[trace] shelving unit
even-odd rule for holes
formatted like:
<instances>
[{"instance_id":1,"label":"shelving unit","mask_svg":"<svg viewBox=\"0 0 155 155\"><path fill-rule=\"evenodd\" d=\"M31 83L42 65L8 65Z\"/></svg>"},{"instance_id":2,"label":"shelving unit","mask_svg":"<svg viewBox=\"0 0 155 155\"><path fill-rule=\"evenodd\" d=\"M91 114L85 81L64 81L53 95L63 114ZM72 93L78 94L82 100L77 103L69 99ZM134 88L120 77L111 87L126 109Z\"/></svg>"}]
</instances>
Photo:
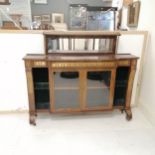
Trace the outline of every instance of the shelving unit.
<instances>
[{"instance_id":1,"label":"shelving unit","mask_svg":"<svg viewBox=\"0 0 155 155\"><path fill-rule=\"evenodd\" d=\"M103 111L107 110L109 111L115 109L125 110L128 121L132 118L130 103L132 93L132 89L134 77L136 69L137 61L138 57L128 54L117 54L116 51L117 39L120 34L118 32L90 31L68 31L64 32L56 31L52 31L51 33L47 32L44 33L45 45L45 55L35 54L30 54L24 57L27 78L29 102L29 106L30 124L35 124L36 114L43 111L54 113L66 112L65 113L96 111ZM105 53L104 49L90 52L84 45L84 49L79 52L70 49L77 40L82 38L85 44L86 42L88 47L93 45L88 44L87 40L94 40L98 39L98 45L102 41L108 40L112 40L108 46L110 45L109 51ZM67 42L71 41L71 45L67 46L67 53L66 50L62 50L62 43L59 47L55 52L55 46L52 50L51 40L57 40L57 43L63 40L65 43L67 38Z\"/></svg>"}]
</instances>

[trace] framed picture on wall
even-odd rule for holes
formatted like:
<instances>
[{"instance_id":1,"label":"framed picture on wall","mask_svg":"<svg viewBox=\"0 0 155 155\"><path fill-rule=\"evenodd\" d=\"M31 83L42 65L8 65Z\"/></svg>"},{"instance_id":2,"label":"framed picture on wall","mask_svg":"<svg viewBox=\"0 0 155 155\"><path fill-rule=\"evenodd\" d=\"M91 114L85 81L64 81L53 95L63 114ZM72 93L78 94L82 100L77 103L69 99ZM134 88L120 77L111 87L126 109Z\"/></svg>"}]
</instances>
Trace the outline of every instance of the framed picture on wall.
<instances>
[{"instance_id":1,"label":"framed picture on wall","mask_svg":"<svg viewBox=\"0 0 155 155\"><path fill-rule=\"evenodd\" d=\"M41 18L42 22L50 22L51 18L50 15L46 14L48 15L42 15Z\"/></svg>"},{"instance_id":2,"label":"framed picture on wall","mask_svg":"<svg viewBox=\"0 0 155 155\"><path fill-rule=\"evenodd\" d=\"M137 27L138 25L139 16L140 10L140 3L141 5L140 1L136 1L136 2L131 3L133 4L128 5L128 13L127 26L130 27Z\"/></svg>"},{"instance_id":3,"label":"framed picture on wall","mask_svg":"<svg viewBox=\"0 0 155 155\"><path fill-rule=\"evenodd\" d=\"M123 0L123 5L126 6L127 6L133 2L133 0Z\"/></svg>"},{"instance_id":4,"label":"framed picture on wall","mask_svg":"<svg viewBox=\"0 0 155 155\"><path fill-rule=\"evenodd\" d=\"M40 22L41 22L41 16L33 16L33 21Z\"/></svg>"},{"instance_id":5,"label":"framed picture on wall","mask_svg":"<svg viewBox=\"0 0 155 155\"><path fill-rule=\"evenodd\" d=\"M52 13L52 23L64 23L64 14L58 13Z\"/></svg>"},{"instance_id":6,"label":"framed picture on wall","mask_svg":"<svg viewBox=\"0 0 155 155\"><path fill-rule=\"evenodd\" d=\"M37 4L47 4L47 0L34 0L34 3Z\"/></svg>"}]
</instances>

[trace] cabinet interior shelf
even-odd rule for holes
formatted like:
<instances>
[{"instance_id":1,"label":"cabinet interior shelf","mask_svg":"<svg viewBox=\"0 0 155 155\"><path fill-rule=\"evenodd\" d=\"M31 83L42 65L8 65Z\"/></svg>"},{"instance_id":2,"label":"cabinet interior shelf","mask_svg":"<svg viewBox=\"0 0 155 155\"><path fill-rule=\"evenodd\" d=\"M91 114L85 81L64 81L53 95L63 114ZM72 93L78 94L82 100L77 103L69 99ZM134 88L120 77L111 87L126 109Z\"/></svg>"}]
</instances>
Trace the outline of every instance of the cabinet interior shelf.
<instances>
[{"instance_id":1,"label":"cabinet interior shelf","mask_svg":"<svg viewBox=\"0 0 155 155\"><path fill-rule=\"evenodd\" d=\"M101 86L97 87L99 86L89 86L91 87L87 87L87 89L109 89L111 87Z\"/></svg>"},{"instance_id":2,"label":"cabinet interior shelf","mask_svg":"<svg viewBox=\"0 0 155 155\"><path fill-rule=\"evenodd\" d=\"M56 87L53 89L58 90L75 90L76 88L76 90L80 88L78 87ZM87 89L110 89L110 87L103 87L105 86L101 87L97 87L93 86L95 87L90 86L92 87L87 87Z\"/></svg>"},{"instance_id":3,"label":"cabinet interior shelf","mask_svg":"<svg viewBox=\"0 0 155 155\"><path fill-rule=\"evenodd\" d=\"M79 90L79 87L56 87L53 89L58 90Z\"/></svg>"},{"instance_id":4,"label":"cabinet interior shelf","mask_svg":"<svg viewBox=\"0 0 155 155\"><path fill-rule=\"evenodd\" d=\"M46 90L47 89L48 91L49 87L49 83L47 82L35 82L34 86L35 84L35 90Z\"/></svg>"}]
</instances>

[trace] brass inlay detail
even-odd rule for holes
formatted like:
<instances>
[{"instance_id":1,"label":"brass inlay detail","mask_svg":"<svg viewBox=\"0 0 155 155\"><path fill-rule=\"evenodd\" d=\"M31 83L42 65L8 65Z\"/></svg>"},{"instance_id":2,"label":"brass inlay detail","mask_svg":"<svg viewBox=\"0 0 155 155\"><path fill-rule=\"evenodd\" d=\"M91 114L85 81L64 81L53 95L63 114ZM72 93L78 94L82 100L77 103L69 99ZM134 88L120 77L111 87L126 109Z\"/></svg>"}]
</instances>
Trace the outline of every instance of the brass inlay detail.
<instances>
[{"instance_id":1,"label":"brass inlay detail","mask_svg":"<svg viewBox=\"0 0 155 155\"><path fill-rule=\"evenodd\" d=\"M130 61L126 60L122 60L124 61L118 61L118 65L123 66L129 66L130 65Z\"/></svg>"},{"instance_id":2,"label":"brass inlay detail","mask_svg":"<svg viewBox=\"0 0 155 155\"><path fill-rule=\"evenodd\" d=\"M34 61L34 66L39 67L45 67L46 66L46 62L44 61Z\"/></svg>"},{"instance_id":3,"label":"brass inlay detail","mask_svg":"<svg viewBox=\"0 0 155 155\"><path fill-rule=\"evenodd\" d=\"M65 68L80 67L84 68L91 67L114 67L115 65L115 63L113 62L90 62L86 63L52 63L51 66L53 68Z\"/></svg>"}]
</instances>

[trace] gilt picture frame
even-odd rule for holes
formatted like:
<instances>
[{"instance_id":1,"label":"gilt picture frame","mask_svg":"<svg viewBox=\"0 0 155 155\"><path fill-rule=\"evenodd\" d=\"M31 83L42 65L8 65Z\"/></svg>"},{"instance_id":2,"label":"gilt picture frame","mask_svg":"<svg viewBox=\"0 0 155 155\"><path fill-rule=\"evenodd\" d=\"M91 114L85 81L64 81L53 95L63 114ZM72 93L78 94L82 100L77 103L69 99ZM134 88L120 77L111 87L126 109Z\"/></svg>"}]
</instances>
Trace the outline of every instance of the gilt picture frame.
<instances>
[{"instance_id":1,"label":"gilt picture frame","mask_svg":"<svg viewBox=\"0 0 155 155\"><path fill-rule=\"evenodd\" d=\"M50 22L51 21L51 17L50 14L45 14L47 15L42 15L41 17L41 21L44 22Z\"/></svg>"},{"instance_id":2,"label":"gilt picture frame","mask_svg":"<svg viewBox=\"0 0 155 155\"><path fill-rule=\"evenodd\" d=\"M127 25L129 27L137 27L138 25L139 17L140 9L140 5L141 5L140 1L135 1L137 2L134 2L129 5L128 6L128 10Z\"/></svg>"}]
</instances>

